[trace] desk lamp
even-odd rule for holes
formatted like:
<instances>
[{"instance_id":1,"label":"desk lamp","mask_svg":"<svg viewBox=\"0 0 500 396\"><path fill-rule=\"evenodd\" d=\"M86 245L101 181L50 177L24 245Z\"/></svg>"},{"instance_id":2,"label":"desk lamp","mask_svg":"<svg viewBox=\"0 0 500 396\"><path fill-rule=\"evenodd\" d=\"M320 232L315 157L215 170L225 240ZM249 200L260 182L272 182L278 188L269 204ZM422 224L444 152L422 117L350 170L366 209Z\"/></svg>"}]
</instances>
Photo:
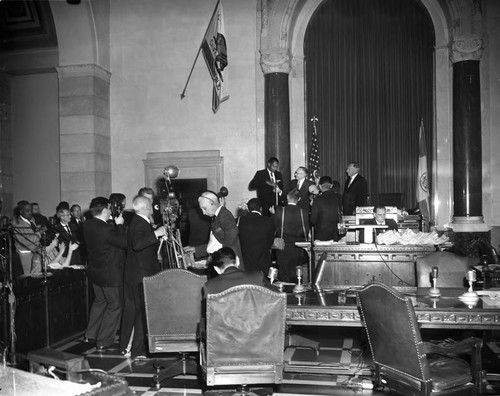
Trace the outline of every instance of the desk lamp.
<instances>
[{"instance_id":1,"label":"desk lamp","mask_svg":"<svg viewBox=\"0 0 500 396\"><path fill-rule=\"evenodd\" d=\"M429 296L434 297L439 297L442 295L441 294L438 288L436 287L438 275L438 267L433 267L432 270L432 286L429 291Z\"/></svg>"}]
</instances>

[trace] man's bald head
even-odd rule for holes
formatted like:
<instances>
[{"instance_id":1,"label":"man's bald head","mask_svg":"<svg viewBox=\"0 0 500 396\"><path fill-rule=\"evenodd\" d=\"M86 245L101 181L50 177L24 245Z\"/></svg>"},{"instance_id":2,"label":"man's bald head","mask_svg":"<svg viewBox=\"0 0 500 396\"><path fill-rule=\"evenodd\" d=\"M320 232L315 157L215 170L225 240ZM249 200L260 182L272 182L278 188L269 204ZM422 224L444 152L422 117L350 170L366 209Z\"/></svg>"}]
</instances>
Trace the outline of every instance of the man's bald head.
<instances>
[{"instance_id":1,"label":"man's bald head","mask_svg":"<svg viewBox=\"0 0 500 396\"><path fill-rule=\"evenodd\" d=\"M218 198L216 194L212 191L205 191L198 199L199 205L204 214L211 217L215 216L216 210L220 207L220 203Z\"/></svg>"},{"instance_id":2,"label":"man's bald head","mask_svg":"<svg viewBox=\"0 0 500 396\"><path fill-rule=\"evenodd\" d=\"M133 201L133 208L136 214L141 214L148 217L153 213L152 204L151 200L148 198L144 196L136 196Z\"/></svg>"}]
</instances>

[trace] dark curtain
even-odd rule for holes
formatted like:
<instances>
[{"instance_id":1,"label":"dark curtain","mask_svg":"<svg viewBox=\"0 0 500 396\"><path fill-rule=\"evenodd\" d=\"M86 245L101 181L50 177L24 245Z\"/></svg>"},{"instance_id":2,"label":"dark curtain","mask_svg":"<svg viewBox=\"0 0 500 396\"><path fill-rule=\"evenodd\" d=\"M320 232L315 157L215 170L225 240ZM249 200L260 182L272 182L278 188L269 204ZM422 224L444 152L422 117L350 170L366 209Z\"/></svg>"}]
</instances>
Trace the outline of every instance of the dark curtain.
<instances>
[{"instance_id":1,"label":"dark curtain","mask_svg":"<svg viewBox=\"0 0 500 396\"><path fill-rule=\"evenodd\" d=\"M423 118L426 139L429 176L431 176L434 96L434 31L432 22L424 7L415 0L327 0L317 9L308 26L304 43L306 78L307 121L316 116L319 120L317 126L321 175L329 175L343 186L346 178L345 171L348 162L357 161L361 168L360 173L367 178L372 205L380 193L404 193L403 206L407 208L416 208L416 194L420 122ZM308 121L307 128L309 151L313 127L312 123Z\"/></svg>"}]
</instances>

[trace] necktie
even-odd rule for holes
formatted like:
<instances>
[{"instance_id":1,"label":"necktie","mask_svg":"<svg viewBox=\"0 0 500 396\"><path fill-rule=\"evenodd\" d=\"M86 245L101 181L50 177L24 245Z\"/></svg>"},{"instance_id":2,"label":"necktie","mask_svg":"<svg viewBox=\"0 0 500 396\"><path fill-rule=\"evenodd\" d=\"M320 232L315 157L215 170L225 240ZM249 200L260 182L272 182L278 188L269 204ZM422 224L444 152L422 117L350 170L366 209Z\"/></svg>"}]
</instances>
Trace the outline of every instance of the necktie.
<instances>
[{"instance_id":1,"label":"necktie","mask_svg":"<svg viewBox=\"0 0 500 396\"><path fill-rule=\"evenodd\" d=\"M66 230L69 235L71 235L71 231L69 225L65 225Z\"/></svg>"},{"instance_id":2,"label":"necktie","mask_svg":"<svg viewBox=\"0 0 500 396\"><path fill-rule=\"evenodd\" d=\"M303 180L299 180L297 184L298 187L297 187L300 191L301 185L302 187Z\"/></svg>"},{"instance_id":3,"label":"necktie","mask_svg":"<svg viewBox=\"0 0 500 396\"><path fill-rule=\"evenodd\" d=\"M273 172L270 172L270 177L272 182L275 183L276 181L275 182L275 177Z\"/></svg>"}]
</instances>

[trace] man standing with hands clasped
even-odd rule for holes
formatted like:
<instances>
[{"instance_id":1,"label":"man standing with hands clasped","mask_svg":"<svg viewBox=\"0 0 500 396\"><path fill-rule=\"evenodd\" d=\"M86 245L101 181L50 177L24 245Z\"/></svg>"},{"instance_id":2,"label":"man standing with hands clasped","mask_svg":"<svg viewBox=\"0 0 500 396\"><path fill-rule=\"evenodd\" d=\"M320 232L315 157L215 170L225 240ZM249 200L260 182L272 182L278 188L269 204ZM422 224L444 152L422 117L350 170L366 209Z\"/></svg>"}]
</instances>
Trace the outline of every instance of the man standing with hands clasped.
<instances>
[{"instance_id":1,"label":"man standing with hands clasped","mask_svg":"<svg viewBox=\"0 0 500 396\"><path fill-rule=\"evenodd\" d=\"M343 215L353 215L357 206L365 206L368 193L368 188L366 179L359 174L359 165L355 162L350 162L345 170L349 178L345 182L343 200Z\"/></svg>"},{"instance_id":2,"label":"man standing with hands clasped","mask_svg":"<svg viewBox=\"0 0 500 396\"><path fill-rule=\"evenodd\" d=\"M278 159L274 157L268 158L268 160L266 169L257 171L249 184L249 190L256 190L257 194L257 198L259 198L262 204L262 214L266 216L270 215L269 208L278 205L282 201L283 185L283 179L282 174L278 171L279 163Z\"/></svg>"}]
</instances>

